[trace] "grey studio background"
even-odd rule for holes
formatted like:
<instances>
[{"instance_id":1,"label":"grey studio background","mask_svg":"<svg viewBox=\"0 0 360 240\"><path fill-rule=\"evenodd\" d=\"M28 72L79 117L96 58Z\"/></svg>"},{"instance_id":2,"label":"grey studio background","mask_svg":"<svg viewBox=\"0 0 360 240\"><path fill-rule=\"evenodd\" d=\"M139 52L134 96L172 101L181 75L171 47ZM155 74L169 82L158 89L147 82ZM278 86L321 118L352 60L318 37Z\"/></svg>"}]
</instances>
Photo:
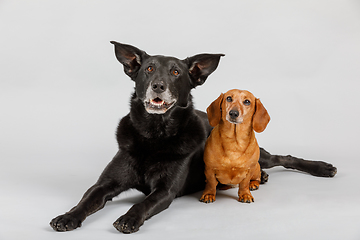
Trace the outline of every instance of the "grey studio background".
<instances>
[{"instance_id":1,"label":"grey studio background","mask_svg":"<svg viewBox=\"0 0 360 240\"><path fill-rule=\"evenodd\" d=\"M0 5L0 234L0 239L210 239L360 239L359 221L360 209L358 142L359 128L360 24L360 2L323 0L315 1L55 1L17 1L1 0ZM145 197L135 191L126 192L84 222L83 227L72 232L58 233L52 230L48 224L52 218L67 211L79 201L82 195L97 179L101 172L117 151L115 132L118 121L128 112L133 83L123 72L122 66L116 60L110 40L131 44L151 54L172 55L182 59L202 52L225 53L217 70L210 76L205 84L193 91L195 106L203 111L222 92L235 88L250 90L262 100L272 119L267 129L257 136L260 145L272 153L285 154L330 162L338 168L338 174L333 178L320 178L281 168L271 169L269 182L253 193L256 203L244 204L236 201L237 188L220 192L215 203L207 205L199 202L200 193L176 199L169 209L147 221L136 234L128 235L118 233L111 224L135 203L140 201Z\"/></svg>"}]
</instances>

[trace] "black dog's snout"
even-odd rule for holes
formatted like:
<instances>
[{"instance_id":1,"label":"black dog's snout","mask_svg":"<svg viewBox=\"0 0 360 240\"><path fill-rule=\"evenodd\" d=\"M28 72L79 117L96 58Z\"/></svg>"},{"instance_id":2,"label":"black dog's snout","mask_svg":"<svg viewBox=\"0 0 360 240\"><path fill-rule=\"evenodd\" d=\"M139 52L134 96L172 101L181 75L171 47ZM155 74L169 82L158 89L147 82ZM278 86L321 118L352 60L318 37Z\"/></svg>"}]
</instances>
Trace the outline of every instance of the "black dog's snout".
<instances>
[{"instance_id":1,"label":"black dog's snout","mask_svg":"<svg viewBox=\"0 0 360 240\"><path fill-rule=\"evenodd\" d=\"M235 110L230 110L229 115L230 117L234 119L238 117L239 115L239 111Z\"/></svg>"},{"instance_id":2,"label":"black dog's snout","mask_svg":"<svg viewBox=\"0 0 360 240\"><path fill-rule=\"evenodd\" d=\"M166 90L166 86L165 82L161 80L156 80L158 81L154 81L151 85L152 90L157 93L162 93Z\"/></svg>"}]
</instances>

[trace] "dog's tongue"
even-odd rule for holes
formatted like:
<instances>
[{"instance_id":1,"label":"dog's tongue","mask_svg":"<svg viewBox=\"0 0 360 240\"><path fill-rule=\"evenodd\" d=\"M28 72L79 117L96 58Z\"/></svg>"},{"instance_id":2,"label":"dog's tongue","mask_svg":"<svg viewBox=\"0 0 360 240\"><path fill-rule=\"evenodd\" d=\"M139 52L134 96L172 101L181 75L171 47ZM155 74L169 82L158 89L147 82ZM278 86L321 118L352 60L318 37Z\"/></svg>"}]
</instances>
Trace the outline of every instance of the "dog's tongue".
<instances>
[{"instance_id":1,"label":"dog's tongue","mask_svg":"<svg viewBox=\"0 0 360 240\"><path fill-rule=\"evenodd\" d=\"M169 103L165 102L164 100L158 97L157 97L153 99L148 100L150 101L145 101L145 107L147 112L150 113L162 114L166 112L174 103L175 102Z\"/></svg>"},{"instance_id":2,"label":"dog's tongue","mask_svg":"<svg viewBox=\"0 0 360 240\"><path fill-rule=\"evenodd\" d=\"M162 104L163 102L163 100L157 97L158 98L153 99L152 102L158 104Z\"/></svg>"}]
</instances>

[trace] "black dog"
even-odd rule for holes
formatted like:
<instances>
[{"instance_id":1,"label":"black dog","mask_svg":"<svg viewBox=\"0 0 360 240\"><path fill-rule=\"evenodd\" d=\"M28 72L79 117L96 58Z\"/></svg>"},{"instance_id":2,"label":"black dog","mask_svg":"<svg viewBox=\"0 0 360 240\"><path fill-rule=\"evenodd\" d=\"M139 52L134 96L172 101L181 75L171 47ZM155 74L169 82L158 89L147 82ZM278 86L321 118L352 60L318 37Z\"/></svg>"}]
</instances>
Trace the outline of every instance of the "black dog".
<instances>
[{"instance_id":1,"label":"black dog","mask_svg":"<svg viewBox=\"0 0 360 240\"><path fill-rule=\"evenodd\" d=\"M126 214L122 216L114 223L114 227L121 232L126 233L136 232L145 220L167 208L176 197L202 190L205 185L203 154L205 142L211 130L206 113L194 110L192 100L191 89L203 84L209 75L217 68L220 58L224 54L201 54L182 60L173 57L157 56L151 56L133 46L112 42L115 46L116 58L123 64L125 73L135 82L135 91L132 96L130 113L120 121L117 131L117 139L119 147L119 151L103 172L96 184L89 189L78 204L67 213L53 219L50 224L55 231L69 231L81 226L86 217L104 207L105 203L122 192L132 188L139 190L147 196L143 202L134 205ZM306 172L316 176L331 177L336 174L336 168L324 162L303 160L290 156L274 156L262 149L259 161L262 168L268 168L276 166L282 166ZM263 183L267 175L263 172Z\"/></svg>"}]
</instances>

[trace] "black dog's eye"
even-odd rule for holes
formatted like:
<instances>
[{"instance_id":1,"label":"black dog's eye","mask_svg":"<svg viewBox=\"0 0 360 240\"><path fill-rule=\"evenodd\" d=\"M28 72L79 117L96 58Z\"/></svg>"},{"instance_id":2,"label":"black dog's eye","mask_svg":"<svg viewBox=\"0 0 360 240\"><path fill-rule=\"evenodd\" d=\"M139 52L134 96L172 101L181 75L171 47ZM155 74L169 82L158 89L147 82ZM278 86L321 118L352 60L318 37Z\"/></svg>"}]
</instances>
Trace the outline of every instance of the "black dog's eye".
<instances>
[{"instance_id":1,"label":"black dog's eye","mask_svg":"<svg viewBox=\"0 0 360 240\"><path fill-rule=\"evenodd\" d=\"M233 100L231 96L229 96L226 98L227 102L232 102Z\"/></svg>"},{"instance_id":2,"label":"black dog's eye","mask_svg":"<svg viewBox=\"0 0 360 240\"><path fill-rule=\"evenodd\" d=\"M148 66L146 70L149 72L153 72L154 70L155 69L151 66L149 66L149 68Z\"/></svg>"},{"instance_id":3,"label":"black dog's eye","mask_svg":"<svg viewBox=\"0 0 360 240\"><path fill-rule=\"evenodd\" d=\"M248 106L252 103L248 100L245 100L243 103L244 105Z\"/></svg>"},{"instance_id":4,"label":"black dog's eye","mask_svg":"<svg viewBox=\"0 0 360 240\"><path fill-rule=\"evenodd\" d=\"M172 73L173 75L178 76L179 75L179 71L177 70L173 70Z\"/></svg>"}]
</instances>

